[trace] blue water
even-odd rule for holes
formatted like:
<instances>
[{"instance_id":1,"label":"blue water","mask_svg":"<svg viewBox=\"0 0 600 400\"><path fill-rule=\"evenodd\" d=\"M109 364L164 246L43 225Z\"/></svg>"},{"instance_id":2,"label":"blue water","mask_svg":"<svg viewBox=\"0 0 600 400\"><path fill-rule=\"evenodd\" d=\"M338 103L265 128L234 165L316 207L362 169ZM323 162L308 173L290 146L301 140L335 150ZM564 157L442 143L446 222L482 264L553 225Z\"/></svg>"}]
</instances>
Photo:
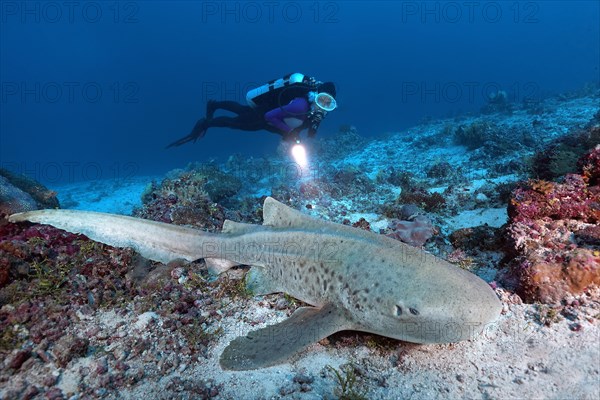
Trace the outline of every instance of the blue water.
<instances>
[{"instance_id":1,"label":"blue water","mask_svg":"<svg viewBox=\"0 0 600 400\"><path fill-rule=\"evenodd\" d=\"M235 153L253 157L274 154L280 137L267 132L240 132L212 127L202 141L166 151L163 146L189 133L196 120L203 116L207 98L243 100L248 89L294 71L336 82L339 106L321 125L319 136L332 136L342 124L355 125L364 137L400 131L430 117L439 118L479 110L489 94L504 89L511 101L534 100L556 93L579 90L588 82L599 82L600 14L598 1L476 2L328 2L230 2L154 1L120 2L36 2L4 1L0 3L0 166L27 174L46 183L161 173L194 161L223 160Z\"/></svg>"}]
</instances>

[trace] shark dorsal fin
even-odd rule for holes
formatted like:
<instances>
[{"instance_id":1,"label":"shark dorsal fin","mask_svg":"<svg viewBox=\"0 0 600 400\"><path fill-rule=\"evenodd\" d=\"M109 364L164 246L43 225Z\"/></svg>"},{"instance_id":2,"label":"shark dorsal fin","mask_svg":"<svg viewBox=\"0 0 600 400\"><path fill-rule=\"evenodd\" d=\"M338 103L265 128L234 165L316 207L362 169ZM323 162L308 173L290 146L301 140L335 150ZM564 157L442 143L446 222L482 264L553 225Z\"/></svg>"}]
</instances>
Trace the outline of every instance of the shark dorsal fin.
<instances>
[{"instance_id":1,"label":"shark dorsal fin","mask_svg":"<svg viewBox=\"0 0 600 400\"><path fill-rule=\"evenodd\" d=\"M263 209L263 225L279 228L289 228L317 230L323 232L328 232L340 235L348 235L354 237L360 237L365 240L376 242L386 246L397 246L405 248L407 250L415 251L413 247L396 240L383 235L350 226L340 224L315 218L287 206L271 197L267 197L264 202Z\"/></svg>"},{"instance_id":2,"label":"shark dorsal fin","mask_svg":"<svg viewBox=\"0 0 600 400\"><path fill-rule=\"evenodd\" d=\"M248 233L255 232L262 229L260 225L244 223L235 222L230 220L225 220L222 228L221 233L235 235Z\"/></svg>"},{"instance_id":3,"label":"shark dorsal fin","mask_svg":"<svg viewBox=\"0 0 600 400\"><path fill-rule=\"evenodd\" d=\"M263 207L263 225L281 228L288 228L293 227L295 228L310 227L314 226L315 219L287 206L271 197L267 197L264 202Z\"/></svg>"}]
</instances>

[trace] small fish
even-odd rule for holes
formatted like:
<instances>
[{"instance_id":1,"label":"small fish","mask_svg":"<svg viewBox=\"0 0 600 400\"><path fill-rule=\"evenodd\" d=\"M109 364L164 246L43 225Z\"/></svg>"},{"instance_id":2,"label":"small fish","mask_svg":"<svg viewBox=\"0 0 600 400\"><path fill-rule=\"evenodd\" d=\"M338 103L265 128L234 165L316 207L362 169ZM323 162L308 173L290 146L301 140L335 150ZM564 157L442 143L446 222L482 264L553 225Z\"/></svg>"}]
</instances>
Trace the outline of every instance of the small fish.
<instances>
[{"instance_id":1,"label":"small fish","mask_svg":"<svg viewBox=\"0 0 600 400\"><path fill-rule=\"evenodd\" d=\"M218 272L239 264L252 266L246 278L248 287L257 295L284 292L312 306L299 308L288 320L255 331L231 341L220 357L221 368L232 370L247 370L273 366L284 362L302 349L338 331L356 330L416 343L449 343L473 338L498 317L501 310L501 303L489 285L477 276L419 249L382 235L309 217L268 197L263 204L263 226L226 221L221 234L208 233L195 229L124 216L73 210L43 210L15 214L9 217L10 222L27 221L51 225L70 232L84 234L93 240L117 247L131 247L147 258L165 263L181 258L192 261L203 258Z\"/></svg>"}]
</instances>

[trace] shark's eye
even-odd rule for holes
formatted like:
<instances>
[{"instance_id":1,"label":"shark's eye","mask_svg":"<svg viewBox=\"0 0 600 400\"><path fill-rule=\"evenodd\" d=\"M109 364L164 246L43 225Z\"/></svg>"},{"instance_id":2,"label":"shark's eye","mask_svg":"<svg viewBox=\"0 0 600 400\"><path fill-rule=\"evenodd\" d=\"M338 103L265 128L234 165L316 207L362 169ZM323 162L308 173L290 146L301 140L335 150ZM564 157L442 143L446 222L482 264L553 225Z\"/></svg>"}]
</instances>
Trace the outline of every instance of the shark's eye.
<instances>
[{"instance_id":1,"label":"shark's eye","mask_svg":"<svg viewBox=\"0 0 600 400\"><path fill-rule=\"evenodd\" d=\"M396 305L396 316L401 316L403 312L402 308L400 306Z\"/></svg>"},{"instance_id":2,"label":"shark's eye","mask_svg":"<svg viewBox=\"0 0 600 400\"><path fill-rule=\"evenodd\" d=\"M409 308L410 313L414 315L419 315L419 311L413 308Z\"/></svg>"}]
</instances>

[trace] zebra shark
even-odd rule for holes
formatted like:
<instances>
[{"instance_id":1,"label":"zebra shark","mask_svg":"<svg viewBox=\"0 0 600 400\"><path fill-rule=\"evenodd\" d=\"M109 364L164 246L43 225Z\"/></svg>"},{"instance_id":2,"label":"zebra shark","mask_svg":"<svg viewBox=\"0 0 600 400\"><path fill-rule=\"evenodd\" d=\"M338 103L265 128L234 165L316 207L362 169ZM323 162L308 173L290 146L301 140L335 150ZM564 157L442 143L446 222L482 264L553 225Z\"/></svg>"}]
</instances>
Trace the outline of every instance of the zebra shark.
<instances>
[{"instance_id":1,"label":"zebra shark","mask_svg":"<svg viewBox=\"0 0 600 400\"><path fill-rule=\"evenodd\" d=\"M249 370L281 364L304 348L338 331L351 330L367 332L414 343L450 343L474 338L500 315L501 302L488 284L477 276L427 252L379 234L310 217L269 197L263 204L263 225L239 223L226 220L221 233L210 233L191 228L119 215L73 210L41 210L15 214L9 217L10 222L30 221L85 235L93 240L117 247L131 247L148 259L165 263L178 259L193 261L203 258L219 273L239 264L252 266L245 279L248 286L256 296L282 291L310 305L298 309L283 322L250 332L231 341L220 356L220 365L227 370Z\"/></svg>"}]
</instances>

